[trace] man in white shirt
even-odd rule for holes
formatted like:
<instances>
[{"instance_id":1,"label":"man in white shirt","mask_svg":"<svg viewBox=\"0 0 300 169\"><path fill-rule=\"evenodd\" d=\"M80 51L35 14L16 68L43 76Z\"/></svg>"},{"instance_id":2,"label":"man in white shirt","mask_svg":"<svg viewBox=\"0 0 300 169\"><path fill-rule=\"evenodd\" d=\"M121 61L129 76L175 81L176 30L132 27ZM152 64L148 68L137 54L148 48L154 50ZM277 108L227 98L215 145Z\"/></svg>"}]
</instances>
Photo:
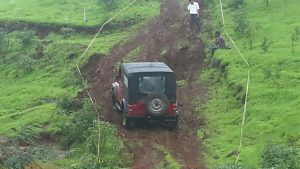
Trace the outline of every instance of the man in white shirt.
<instances>
[{"instance_id":1,"label":"man in white shirt","mask_svg":"<svg viewBox=\"0 0 300 169\"><path fill-rule=\"evenodd\" d=\"M193 30L195 25L196 25L197 29L196 31L198 31L196 32L200 31L200 26L198 18L199 14L199 12L200 8L198 3L196 2L193 1L195 0L189 0L189 4L187 8L189 11L191 18L191 22L190 20L191 26L191 30Z\"/></svg>"}]
</instances>

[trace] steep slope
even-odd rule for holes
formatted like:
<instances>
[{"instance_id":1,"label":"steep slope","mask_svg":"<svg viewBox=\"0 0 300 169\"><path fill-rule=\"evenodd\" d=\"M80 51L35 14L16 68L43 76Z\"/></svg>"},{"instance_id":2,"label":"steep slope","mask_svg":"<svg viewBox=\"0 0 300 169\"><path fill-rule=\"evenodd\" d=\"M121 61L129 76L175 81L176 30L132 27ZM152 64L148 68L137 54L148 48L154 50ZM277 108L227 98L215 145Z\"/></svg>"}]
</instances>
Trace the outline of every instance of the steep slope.
<instances>
[{"instance_id":1,"label":"steep slope","mask_svg":"<svg viewBox=\"0 0 300 169\"><path fill-rule=\"evenodd\" d=\"M178 161L182 164L184 168L206 168L201 158L200 144L196 136L196 131L199 126L203 125L194 113L194 107L192 101L195 97L205 101L206 95L206 86L197 80L197 76L202 66L202 62L204 58L202 42L191 34L187 23L187 19L183 10L182 4L175 0L166 0L162 7L160 16L153 21L128 41L113 48L108 56L99 58L95 57L91 59L89 64L82 69L89 78L90 90L95 100L107 110L101 113L104 119L117 125L120 133L123 138L127 143L133 154L134 159L133 168L155 168L161 161L159 146L163 146ZM179 80L186 83L178 89L178 100L181 106L179 110L181 113L179 128L177 131L169 131L160 127L142 126L136 129L128 131L123 129L121 122L121 115L114 111L111 107L109 92L111 83L115 75L115 67L119 62L128 59L139 61L152 61L156 60L165 62L174 69ZM139 50L135 56L130 56L132 51Z\"/></svg>"}]
</instances>

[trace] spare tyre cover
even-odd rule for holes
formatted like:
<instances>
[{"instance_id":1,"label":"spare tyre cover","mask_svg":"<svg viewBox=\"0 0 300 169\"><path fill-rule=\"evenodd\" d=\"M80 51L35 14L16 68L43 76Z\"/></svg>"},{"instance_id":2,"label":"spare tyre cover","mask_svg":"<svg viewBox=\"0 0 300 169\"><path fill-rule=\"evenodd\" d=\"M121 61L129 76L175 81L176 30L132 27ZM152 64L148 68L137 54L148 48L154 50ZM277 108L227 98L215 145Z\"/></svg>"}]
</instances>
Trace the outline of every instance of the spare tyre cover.
<instances>
[{"instance_id":1,"label":"spare tyre cover","mask_svg":"<svg viewBox=\"0 0 300 169\"><path fill-rule=\"evenodd\" d=\"M145 99L145 108L146 112L153 116L161 116L165 114L169 105L169 101L166 95L162 93L150 93Z\"/></svg>"}]
</instances>

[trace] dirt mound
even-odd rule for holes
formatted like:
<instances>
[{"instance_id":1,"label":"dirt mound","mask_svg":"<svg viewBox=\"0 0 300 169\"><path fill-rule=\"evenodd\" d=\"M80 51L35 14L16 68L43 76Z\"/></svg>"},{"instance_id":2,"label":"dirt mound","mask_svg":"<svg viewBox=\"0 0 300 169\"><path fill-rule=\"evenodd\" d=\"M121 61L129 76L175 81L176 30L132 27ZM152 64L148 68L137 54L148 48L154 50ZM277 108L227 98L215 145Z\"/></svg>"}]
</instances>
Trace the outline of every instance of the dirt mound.
<instances>
[{"instance_id":1,"label":"dirt mound","mask_svg":"<svg viewBox=\"0 0 300 169\"><path fill-rule=\"evenodd\" d=\"M192 102L197 98L205 100L207 92L206 86L197 80L198 73L201 69L204 56L202 42L197 38L193 38L187 22L187 16L183 15L185 12L183 7L175 0L166 0L162 6L160 16L155 19L142 30L137 33L133 38L126 42L118 45L113 48L108 56L99 58L96 56L91 58L91 62L82 69L84 73L89 80L90 90L94 99L105 108L105 112L101 112L104 119L118 126L120 135L128 144L129 148L133 154L134 158L133 168L154 168L156 164L161 161L159 153L158 147L162 146L168 150L175 158L183 164L184 168L201 169L205 168L205 166L200 158L201 154L199 148L201 143L197 140L196 131L203 124L201 119L198 119L194 112L194 106ZM115 69L115 65L119 62L129 53L140 47L139 57L135 61L162 61L166 63L176 72L177 80L181 80L183 84L178 90L178 97L180 116L179 129L175 131L168 131L162 127L154 126L155 127L144 126L128 131L122 128L122 117L111 108L111 100L109 95L111 84L116 74Z\"/></svg>"}]
</instances>

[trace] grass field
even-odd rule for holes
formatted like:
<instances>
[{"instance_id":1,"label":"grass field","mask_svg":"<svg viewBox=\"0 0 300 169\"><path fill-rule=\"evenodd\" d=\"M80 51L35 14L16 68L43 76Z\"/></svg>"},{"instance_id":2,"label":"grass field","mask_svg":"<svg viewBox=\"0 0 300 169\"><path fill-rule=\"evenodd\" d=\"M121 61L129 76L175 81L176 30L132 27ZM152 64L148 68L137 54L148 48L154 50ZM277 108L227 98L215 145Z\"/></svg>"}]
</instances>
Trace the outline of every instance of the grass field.
<instances>
[{"instance_id":1,"label":"grass field","mask_svg":"<svg viewBox=\"0 0 300 169\"><path fill-rule=\"evenodd\" d=\"M63 96L67 96L74 97L78 91L82 89L82 85L76 76L75 62L85 63L91 54L97 53L102 54L107 54L112 46L124 40L143 24L147 20L158 14L159 10L160 1L141 1L137 2L125 12L118 17L114 21L127 20L124 18L134 18L137 16L145 20L144 21L130 27L103 33L97 38L84 58L80 58L85 49L94 36L77 32L73 32L69 38L65 38L62 34L56 33L51 33L41 40L36 36L32 37L31 44L27 45L22 43L22 39L19 35L25 32L12 32L8 34L10 41L10 47L6 55L6 60L4 64L1 60L0 67L1 70L0 75L0 121L1 125L0 130L0 134L9 135L13 134L12 128L18 129L22 126L28 124L44 124L56 118L56 102ZM112 9L107 9L104 3L99 3L87 0L83 1L75 0L70 1L62 0L54 0L42 1L32 0L26 1L12 0L0 1L0 21L5 21L9 22L22 21L37 23L75 25L97 25L103 22L129 3L129 0L121 1ZM42 58L35 58L36 52L35 50L40 43L43 48L43 54ZM89 22L83 24L83 8L86 8L88 18ZM4 47L1 48L5 49L5 42L3 42Z\"/></svg>"},{"instance_id":2,"label":"grass field","mask_svg":"<svg viewBox=\"0 0 300 169\"><path fill-rule=\"evenodd\" d=\"M284 143L295 146L299 148L300 144L300 115L299 111L300 99L300 70L299 66L300 62L300 35L298 34L297 46L292 51L292 43L291 36L300 26L298 17L300 14L300 3L296 0L289 0L285 1L279 0L270 1L268 8L264 1L250 0L244 2L240 9L233 8L230 2L224 1L224 8L225 24L229 33L236 42L241 51L249 62L251 69L251 75L249 91L248 106L244 131L243 146L241 153L241 162L258 169L259 165L261 152L264 145L270 142L279 143ZM211 88L210 93L212 99L208 102L204 110L208 122L207 129L199 129L200 136L207 135L208 137L205 141L205 145L208 149L207 157L212 168L228 162L234 162L236 156L230 154L238 149L243 108L243 98L246 89L247 73L247 66L234 48L230 50L218 50L211 60L219 61L221 69L217 68L204 71L202 76L211 81L219 81ZM220 8L218 3L212 3L209 9L213 14L211 19L215 28L220 29L221 17ZM225 36L225 32L222 31L224 37L228 44L233 46ZM264 51L263 46L268 49ZM220 71L224 72L220 75Z\"/></svg>"},{"instance_id":3,"label":"grass field","mask_svg":"<svg viewBox=\"0 0 300 169\"><path fill-rule=\"evenodd\" d=\"M136 19L138 22L127 27L117 28L101 33L84 57L81 56L95 35L73 31L67 37L61 32L52 32L45 37L41 38L35 35L35 30L14 31L4 34L2 28L0 34L0 131L0 135L12 137L25 126L31 126L36 134L47 133L54 137L63 132L63 127L68 127L70 132L64 133L58 138L62 145L65 140L71 139L71 144L66 143L71 155L61 160L51 159L47 164L41 164L45 168L76 168L91 166L114 168L128 165L131 159L123 160L124 147L122 141L118 136L114 126L103 122L99 123L101 130L103 154L99 155L102 162L89 160L95 160L94 143L98 136L98 127L95 129L94 117L89 119L92 124L84 124L88 127L79 132L77 123L83 124L80 120L89 117L83 116L87 112L91 113L91 110L80 110L74 115L67 116L59 114L60 108L57 104L64 98L74 98L83 88L83 84L77 73L75 64L84 65L92 54L99 54L105 56L113 46L126 40L148 21L160 13L160 0L148 1L141 0L137 2L112 22L124 22ZM2 0L0 4L0 22L26 22L49 25L64 25L64 27L81 26L95 26L101 24L131 1L127 0L121 1L112 9L107 9L104 3L97 4L96 1L86 0L46 0L42 1L32 0L25 1L17 0ZM80 135L84 138L76 144L72 138ZM87 22L83 22L83 8L86 8ZM9 48L6 53L7 38L9 41ZM0 169L3 164L1 160Z\"/></svg>"},{"instance_id":4,"label":"grass field","mask_svg":"<svg viewBox=\"0 0 300 169\"><path fill-rule=\"evenodd\" d=\"M34 49L38 42L34 42L31 46L23 47L20 43L18 39L13 35L18 33L16 32L10 34L12 48L7 57L5 64L0 64L1 73L0 89L1 94L0 101L0 121L1 125L0 130L0 134L12 135L11 129L14 128L18 129L22 126L28 124L43 124L53 120L57 116L56 111L56 104L59 99L64 96L74 97L82 89L82 85L77 76L75 66L85 48L90 42L91 36L75 35L65 40L59 35L55 34L51 34L42 41L52 41L54 42L44 46L44 54L43 58L33 59L35 53ZM107 54L109 49L115 44L121 40L125 40L128 34L122 33L116 33L113 35L104 35L100 38L96 39L95 44L84 58L79 59L84 62L90 54L95 53ZM27 71L21 64L26 64L33 70Z\"/></svg>"},{"instance_id":5,"label":"grass field","mask_svg":"<svg viewBox=\"0 0 300 169\"><path fill-rule=\"evenodd\" d=\"M45 1L33 0L28 0L24 1L20 0L2 0L0 3L1 8L0 11L0 21L23 21L35 23L57 24L70 25L87 26L91 26L98 25L103 23L109 18L124 7L132 1L126 0L118 1L114 7L108 9L104 2L105 1L97 0L49 0ZM116 22L120 21L124 22L133 19L148 19L154 17L156 14L160 4L159 0L150 1L142 0L135 3L133 7L129 8L125 13L116 18ZM84 8L86 12L86 17L88 22L84 22ZM101 3L96 3L99 1Z\"/></svg>"}]
</instances>

